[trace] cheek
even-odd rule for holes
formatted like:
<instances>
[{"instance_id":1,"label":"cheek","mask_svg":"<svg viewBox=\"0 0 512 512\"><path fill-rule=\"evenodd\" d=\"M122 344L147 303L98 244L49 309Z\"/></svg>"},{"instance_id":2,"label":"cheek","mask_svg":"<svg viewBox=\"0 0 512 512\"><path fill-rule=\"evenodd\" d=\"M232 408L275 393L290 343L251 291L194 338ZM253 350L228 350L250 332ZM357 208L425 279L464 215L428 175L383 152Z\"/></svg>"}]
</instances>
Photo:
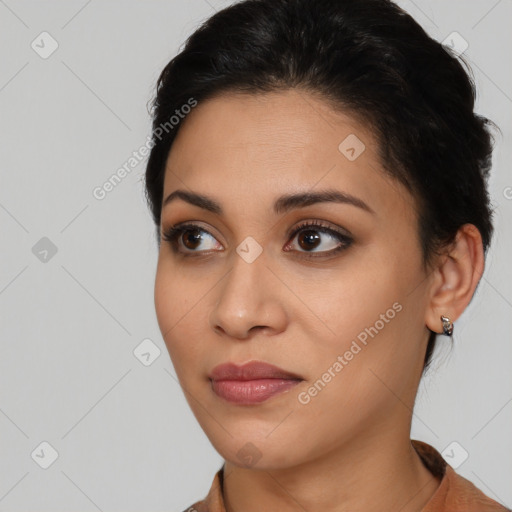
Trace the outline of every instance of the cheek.
<instances>
[{"instance_id":1,"label":"cheek","mask_svg":"<svg viewBox=\"0 0 512 512\"><path fill-rule=\"evenodd\" d=\"M337 336L324 337L311 354L310 361L315 360L314 365L308 373L308 383L300 389L301 394L297 397L296 422L304 422L304 426L318 418L323 418L324 422L318 427L323 433L317 437L322 439L321 443L328 450L329 444L341 439L339 433L343 432L343 438L348 439L362 428L371 424L378 418L384 418L397 404L395 393L402 397L401 390L409 378L408 373L412 365L408 365L406 351L400 351L400 335L405 309L402 304L394 303L388 305L385 299L381 304L364 301L360 303L362 311L358 311L355 306L331 317Z\"/></svg>"},{"instance_id":2,"label":"cheek","mask_svg":"<svg viewBox=\"0 0 512 512\"><path fill-rule=\"evenodd\" d=\"M321 336L315 338L312 322L306 329L310 333L309 342L310 361L314 362L308 374L308 379L312 384L320 380L318 387L323 398L319 401L330 400L344 405L350 409L356 405L359 396L367 397L365 404L369 407L385 397L386 389L379 377L392 388L401 386L400 380L408 377L401 369L410 368L418 354L412 342L407 342L410 303L411 299L403 291L406 287L407 277L396 268L371 265L369 261L362 260L334 278L327 280L317 288L306 285L303 289L303 299L321 320ZM309 314L310 322L316 321Z\"/></svg>"},{"instance_id":3,"label":"cheek","mask_svg":"<svg viewBox=\"0 0 512 512\"><path fill-rule=\"evenodd\" d=\"M200 341L202 337L198 331L198 327L200 323L199 318L201 314L201 290L187 279L186 283L172 267L159 261L156 274L154 294L155 310L160 330L170 356L177 371L189 361L200 356Z\"/></svg>"},{"instance_id":4,"label":"cheek","mask_svg":"<svg viewBox=\"0 0 512 512\"><path fill-rule=\"evenodd\" d=\"M191 323L191 320L202 299L208 290L207 284L198 280L193 279L170 260L169 256L161 254L158 262L155 279L154 295L155 309L158 321L162 334L167 333L171 333L184 324Z\"/></svg>"},{"instance_id":5,"label":"cheek","mask_svg":"<svg viewBox=\"0 0 512 512\"><path fill-rule=\"evenodd\" d=\"M363 343L377 333L382 338L392 330L392 324L398 323L399 311L403 307L403 295L400 291L400 277L395 274L392 268L378 267L360 257L360 261L343 267L322 279L304 279L296 288L301 290L300 298L302 302L314 315L307 314L308 322L315 322L321 330L322 343L314 343L314 351L325 348L328 352L337 353L341 350L348 350L352 340L358 339Z\"/></svg>"},{"instance_id":6,"label":"cheek","mask_svg":"<svg viewBox=\"0 0 512 512\"><path fill-rule=\"evenodd\" d=\"M155 311L162 336L166 341L167 335L179 317L177 315L177 307L179 303L177 299L177 288L171 277L170 273L160 259L158 263L155 281L154 293Z\"/></svg>"}]
</instances>

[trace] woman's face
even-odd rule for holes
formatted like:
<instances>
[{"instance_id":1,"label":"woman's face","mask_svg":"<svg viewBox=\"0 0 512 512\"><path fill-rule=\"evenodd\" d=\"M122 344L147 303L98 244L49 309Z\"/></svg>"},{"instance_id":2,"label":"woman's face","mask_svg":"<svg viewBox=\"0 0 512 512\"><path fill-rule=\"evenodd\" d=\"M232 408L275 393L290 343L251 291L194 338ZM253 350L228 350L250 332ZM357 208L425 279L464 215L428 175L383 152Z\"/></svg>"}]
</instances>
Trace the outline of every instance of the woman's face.
<instances>
[{"instance_id":1,"label":"woman's face","mask_svg":"<svg viewBox=\"0 0 512 512\"><path fill-rule=\"evenodd\" d=\"M193 413L215 448L225 459L242 466L248 454L257 468L273 469L289 467L356 443L408 434L411 414L429 333L425 324L429 279L422 270L415 203L407 191L384 173L377 154L376 140L367 128L349 116L334 113L320 100L304 92L290 91L254 96L229 94L198 104L185 119L167 160L163 199L176 191L205 196L220 206L215 212L177 197L163 206L161 227L164 234L172 225L195 224L172 242L162 241L155 282L155 303L158 322L177 375ZM231 361L239 366L250 361L264 361L299 376L303 380L260 403L236 404L214 393L209 376L214 366ZM276 212L275 204L279 198L328 191L357 198L356 203L332 201L280 201ZM292 233L303 224L316 224Z\"/></svg>"}]
</instances>

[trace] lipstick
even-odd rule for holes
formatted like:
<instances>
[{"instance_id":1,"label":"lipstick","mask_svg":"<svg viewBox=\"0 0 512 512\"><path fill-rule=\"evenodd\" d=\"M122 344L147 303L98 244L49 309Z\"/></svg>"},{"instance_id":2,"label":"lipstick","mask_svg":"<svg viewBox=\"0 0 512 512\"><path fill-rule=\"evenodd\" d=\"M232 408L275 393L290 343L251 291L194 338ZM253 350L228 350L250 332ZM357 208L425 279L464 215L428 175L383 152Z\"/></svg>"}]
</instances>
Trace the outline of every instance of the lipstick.
<instances>
[{"instance_id":1,"label":"lipstick","mask_svg":"<svg viewBox=\"0 0 512 512\"><path fill-rule=\"evenodd\" d=\"M260 361L255 361L239 366L230 362L215 367L209 375L213 391L220 397L232 403L243 405L255 404L263 402L276 395L286 391L293 387L303 380L300 376L273 365Z\"/></svg>"}]
</instances>

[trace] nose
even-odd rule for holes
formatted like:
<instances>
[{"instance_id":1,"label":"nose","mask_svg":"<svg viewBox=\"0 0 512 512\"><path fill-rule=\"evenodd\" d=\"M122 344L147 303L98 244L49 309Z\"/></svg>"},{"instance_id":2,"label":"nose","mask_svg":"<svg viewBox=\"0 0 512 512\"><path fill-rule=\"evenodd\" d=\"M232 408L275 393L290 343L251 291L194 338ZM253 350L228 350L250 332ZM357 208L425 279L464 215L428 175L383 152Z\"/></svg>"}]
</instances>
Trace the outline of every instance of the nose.
<instances>
[{"instance_id":1,"label":"nose","mask_svg":"<svg viewBox=\"0 0 512 512\"><path fill-rule=\"evenodd\" d=\"M218 295L216 303L209 316L210 327L218 334L228 337L239 339L248 339L255 333L266 330L268 335L277 334L285 329L287 318L284 302L284 286L269 267L263 252L255 261L249 263L235 253L233 257L232 267L214 290Z\"/></svg>"}]
</instances>

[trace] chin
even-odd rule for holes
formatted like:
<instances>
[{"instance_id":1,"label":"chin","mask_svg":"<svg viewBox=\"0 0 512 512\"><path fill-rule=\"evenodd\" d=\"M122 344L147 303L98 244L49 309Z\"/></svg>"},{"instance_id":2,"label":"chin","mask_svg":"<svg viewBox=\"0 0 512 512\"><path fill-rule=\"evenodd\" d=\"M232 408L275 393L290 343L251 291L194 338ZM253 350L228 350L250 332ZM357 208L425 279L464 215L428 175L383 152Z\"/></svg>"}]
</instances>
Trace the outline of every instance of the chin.
<instances>
[{"instance_id":1,"label":"chin","mask_svg":"<svg viewBox=\"0 0 512 512\"><path fill-rule=\"evenodd\" d=\"M263 470L272 470L285 469L293 466L301 462L297 460L298 454L296 449L297 443L289 438L287 443L285 439L273 434L267 435L272 430L264 429L265 433L260 429L254 431L254 436L251 430L246 428L241 435L236 435L226 425L226 430L231 433L233 437L226 433L222 440L208 436L212 444L218 453L227 461L236 466L241 468Z\"/></svg>"}]
</instances>

